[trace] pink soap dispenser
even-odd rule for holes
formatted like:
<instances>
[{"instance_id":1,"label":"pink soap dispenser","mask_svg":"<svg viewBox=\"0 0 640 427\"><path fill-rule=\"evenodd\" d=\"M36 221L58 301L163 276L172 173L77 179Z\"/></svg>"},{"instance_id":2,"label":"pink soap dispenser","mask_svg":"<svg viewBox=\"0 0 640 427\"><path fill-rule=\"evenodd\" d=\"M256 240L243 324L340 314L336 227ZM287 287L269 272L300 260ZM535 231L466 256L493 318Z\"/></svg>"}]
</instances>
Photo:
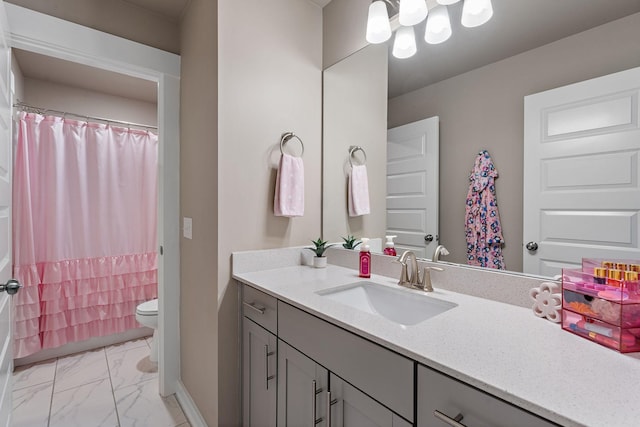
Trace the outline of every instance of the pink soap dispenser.
<instances>
[{"instance_id":1,"label":"pink soap dispenser","mask_svg":"<svg viewBox=\"0 0 640 427\"><path fill-rule=\"evenodd\" d=\"M370 240L367 238L362 238L361 241L362 241L361 248L359 256L359 277L364 278L370 278L371 274L371 256L368 241Z\"/></svg>"},{"instance_id":2,"label":"pink soap dispenser","mask_svg":"<svg viewBox=\"0 0 640 427\"><path fill-rule=\"evenodd\" d=\"M398 236L395 235L391 236L385 236L386 238L386 242L384 251L383 251L385 255L396 256L397 254L395 248L393 239Z\"/></svg>"}]
</instances>

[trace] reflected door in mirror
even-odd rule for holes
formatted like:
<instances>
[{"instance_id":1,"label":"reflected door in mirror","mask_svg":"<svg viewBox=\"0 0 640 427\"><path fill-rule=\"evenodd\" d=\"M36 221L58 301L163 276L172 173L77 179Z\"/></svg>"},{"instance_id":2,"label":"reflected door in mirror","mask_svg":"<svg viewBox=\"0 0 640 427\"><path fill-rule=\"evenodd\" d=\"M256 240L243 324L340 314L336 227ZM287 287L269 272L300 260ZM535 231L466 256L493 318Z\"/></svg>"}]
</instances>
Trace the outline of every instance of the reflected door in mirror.
<instances>
[{"instance_id":1,"label":"reflected door in mirror","mask_svg":"<svg viewBox=\"0 0 640 427\"><path fill-rule=\"evenodd\" d=\"M405 250L411 250L420 258L430 257L438 243L437 237L438 233L439 169L439 117L433 117L388 130L387 141L387 235L396 235L396 249L399 254Z\"/></svg>"},{"instance_id":2,"label":"reflected door in mirror","mask_svg":"<svg viewBox=\"0 0 640 427\"><path fill-rule=\"evenodd\" d=\"M640 128L638 124L640 68L636 68L525 97L524 198L524 230L523 242L537 242L537 251L523 247L523 272L550 276L561 273L563 267L578 268L582 258L640 259L640 172L638 163L640 155Z\"/></svg>"}]
</instances>

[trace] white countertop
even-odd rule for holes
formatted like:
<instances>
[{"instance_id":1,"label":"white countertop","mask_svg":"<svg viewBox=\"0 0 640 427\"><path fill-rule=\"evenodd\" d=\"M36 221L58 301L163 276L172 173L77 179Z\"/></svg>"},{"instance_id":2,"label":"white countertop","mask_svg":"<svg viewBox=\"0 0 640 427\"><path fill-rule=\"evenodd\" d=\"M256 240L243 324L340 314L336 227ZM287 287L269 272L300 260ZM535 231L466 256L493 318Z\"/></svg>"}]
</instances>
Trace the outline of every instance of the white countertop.
<instances>
[{"instance_id":1,"label":"white countertop","mask_svg":"<svg viewBox=\"0 0 640 427\"><path fill-rule=\"evenodd\" d=\"M569 426L640 426L640 353L621 354L562 330L560 325L535 317L529 309L439 289L425 296L452 302L459 306L413 326L401 326L380 316L366 313L320 296L315 292L363 280L351 269L330 265L325 269L315 269L305 265L234 274L234 278L286 302L406 356L559 424ZM398 289L397 280L372 274L370 281Z\"/></svg>"}]
</instances>

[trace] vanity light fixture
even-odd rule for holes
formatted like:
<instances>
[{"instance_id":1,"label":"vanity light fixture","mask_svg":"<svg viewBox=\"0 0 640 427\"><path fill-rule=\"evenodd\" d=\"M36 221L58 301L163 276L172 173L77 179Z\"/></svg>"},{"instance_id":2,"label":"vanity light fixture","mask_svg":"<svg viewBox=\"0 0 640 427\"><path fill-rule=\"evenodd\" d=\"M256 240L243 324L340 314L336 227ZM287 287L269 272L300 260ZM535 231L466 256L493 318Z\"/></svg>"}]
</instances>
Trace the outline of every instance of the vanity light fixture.
<instances>
[{"instance_id":1,"label":"vanity light fixture","mask_svg":"<svg viewBox=\"0 0 640 427\"><path fill-rule=\"evenodd\" d=\"M438 44L443 42L450 38L452 32L449 14L446 6L440 5L431 10L428 15L424 40L430 44Z\"/></svg>"},{"instance_id":2,"label":"vanity light fixture","mask_svg":"<svg viewBox=\"0 0 640 427\"><path fill-rule=\"evenodd\" d=\"M450 19L447 6L457 3L462 0L436 0L438 5L428 10L426 0L374 0L369 7L366 34L366 41L372 44L378 44L383 43L390 39L393 32L397 29L392 52L393 56L402 59L412 57L417 51L413 26L418 24L427 18L424 40L428 43L433 44L441 43L449 39L452 33ZM462 25L470 28L479 26L487 22L494 15L491 0L464 0L461 21ZM399 12L390 22L387 4Z\"/></svg>"},{"instance_id":3,"label":"vanity light fixture","mask_svg":"<svg viewBox=\"0 0 640 427\"><path fill-rule=\"evenodd\" d=\"M393 47L392 53L394 57L401 59L409 58L415 54L417 50L415 38L414 30L412 26L402 26L397 30L394 42Z\"/></svg>"},{"instance_id":4,"label":"vanity light fixture","mask_svg":"<svg viewBox=\"0 0 640 427\"><path fill-rule=\"evenodd\" d=\"M407 27L419 24L421 22L427 17L428 9L425 0L401 0L399 6L399 21L400 25Z\"/></svg>"},{"instance_id":5,"label":"vanity light fixture","mask_svg":"<svg viewBox=\"0 0 640 427\"><path fill-rule=\"evenodd\" d=\"M487 22L493 15L493 10L491 0L465 0L463 7L461 22L465 27L477 27Z\"/></svg>"},{"instance_id":6,"label":"vanity light fixture","mask_svg":"<svg viewBox=\"0 0 640 427\"><path fill-rule=\"evenodd\" d=\"M374 44L378 44L386 42L391 36L392 32L386 5L385 1L378 0L371 3L369 8L366 35L367 42Z\"/></svg>"}]
</instances>

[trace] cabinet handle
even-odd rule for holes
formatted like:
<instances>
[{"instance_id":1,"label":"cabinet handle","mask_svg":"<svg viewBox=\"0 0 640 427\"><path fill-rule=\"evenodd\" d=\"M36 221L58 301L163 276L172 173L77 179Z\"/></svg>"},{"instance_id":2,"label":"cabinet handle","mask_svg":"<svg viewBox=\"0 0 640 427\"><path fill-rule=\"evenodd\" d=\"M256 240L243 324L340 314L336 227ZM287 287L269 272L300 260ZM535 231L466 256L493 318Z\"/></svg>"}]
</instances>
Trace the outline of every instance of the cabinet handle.
<instances>
[{"instance_id":1,"label":"cabinet handle","mask_svg":"<svg viewBox=\"0 0 640 427\"><path fill-rule=\"evenodd\" d=\"M464 418L462 414L458 413L454 418L451 418L442 412L439 411L435 409L433 415L440 420L453 427L466 427L465 425L459 422L460 421Z\"/></svg>"},{"instance_id":2,"label":"cabinet handle","mask_svg":"<svg viewBox=\"0 0 640 427\"><path fill-rule=\"evenodd\" d=\"M317 384L316 380L312 380L312 396L313 400L312 405L312 415L313 425L316 425L320 423L324 420L322 417L318 418L316 418L317 414L317 395L321 393L324 390L322 389L323 388L317 389Z\"/></svg>"},{"instance_id":3,"label":"cabinet handle","mask_svg":"<svg viewBox=\"0 0 640 427\"><path fill-rule=\"evenodd\" d=\"M332 406L338 402L338 399L331 399L331 393L329 390L327 393L327 412L326 417L327 421L326 425L327 427L331 427L331 406Z\"/></svg>"},{"instance_id":4,"label":"cabinet handle","mask_svg":"<svg viewBox=\"0 0 640 427\"><path fill-rule=\"evenodd\" d=\"M262 315L265 313L265 308L263 307L257 307L254 302L250 303L243 301L243 305L257 312Z\"/></svg>"},{"instance_id":5,"label":"cabinet handle","mask_svg":"<svg viewBox=\"0 0 640 427\"><path fill-rule=\"evenodd\" d=\"M266 382L266 389L269 390L269 381L275 378L275 375L269 375L269 356L271 356L275 354L275 352L269 352L268 348L268 344L264 346L265 350L265 362Z\"/></svg>"}]
</instances>

